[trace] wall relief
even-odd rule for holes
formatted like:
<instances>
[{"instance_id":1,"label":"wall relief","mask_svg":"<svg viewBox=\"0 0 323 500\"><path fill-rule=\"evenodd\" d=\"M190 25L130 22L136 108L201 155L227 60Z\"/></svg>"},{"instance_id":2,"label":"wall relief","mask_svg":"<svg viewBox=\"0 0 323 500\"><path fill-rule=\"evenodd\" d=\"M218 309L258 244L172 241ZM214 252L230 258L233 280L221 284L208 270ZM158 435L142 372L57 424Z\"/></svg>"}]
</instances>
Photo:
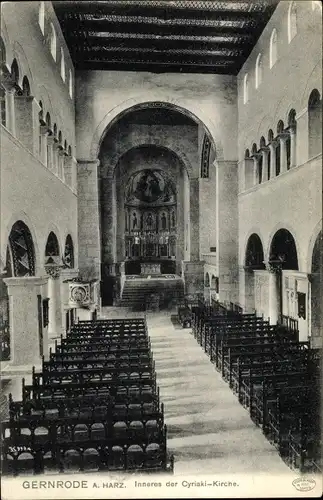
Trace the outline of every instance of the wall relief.
<instances>
[{"instance_id":1,"label":"wall relief","mask_svg":"<svg viewBox=\"0 0 323 500\"><path fill-rule=\"evenodd\" d=\"M125 191L125 201L132 204L151 203L175 203L175 190L171 181L167 178L162 170L154 169L144 169L131 175L127 183Z\"/></svg>"}]
</instances>

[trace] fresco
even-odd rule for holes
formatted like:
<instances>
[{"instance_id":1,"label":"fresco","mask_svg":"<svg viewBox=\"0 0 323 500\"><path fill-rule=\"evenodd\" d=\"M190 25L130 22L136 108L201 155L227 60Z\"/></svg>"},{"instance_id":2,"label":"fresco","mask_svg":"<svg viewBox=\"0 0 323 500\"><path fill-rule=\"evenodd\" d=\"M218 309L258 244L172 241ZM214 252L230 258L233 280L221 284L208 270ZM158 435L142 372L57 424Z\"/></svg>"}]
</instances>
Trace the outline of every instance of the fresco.
<instances>
[{"instance_id":1,"label":"fresco","mask_svg":"<svg viewBox=\"0 0 323 500\"><path fill-rule=\"evenodd\" d=\"M174 190L170 182L161 170L145 169L135 173L129 178L125 192L125 197L127 202L134 202L153 203L157 202L162 203L174 203L175 199Z\"/></svg>"}]
</instances>

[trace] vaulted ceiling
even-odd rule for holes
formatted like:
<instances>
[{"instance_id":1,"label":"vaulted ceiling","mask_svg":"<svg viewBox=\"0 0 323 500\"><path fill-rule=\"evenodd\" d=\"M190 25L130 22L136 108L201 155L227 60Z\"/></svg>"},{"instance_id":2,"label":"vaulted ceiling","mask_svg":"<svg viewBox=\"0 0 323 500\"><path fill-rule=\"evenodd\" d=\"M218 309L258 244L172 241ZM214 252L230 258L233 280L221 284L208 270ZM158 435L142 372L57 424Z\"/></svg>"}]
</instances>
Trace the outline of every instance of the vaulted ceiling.
<instances>
[{"instance_id":1,"label":"vaulted ceiling","mask_svg":"<svg viewBox=\"0 0 323 500\"><path fill-rule=\"evenodd\" d=\"M134 71L237 74L244 63L278 4L278 0L239 0L219 1L209 0L203 1L135 0L109 1L54 1L53 4L76 69L99 70L123 70Z\"/></svg>"}]
</instances>

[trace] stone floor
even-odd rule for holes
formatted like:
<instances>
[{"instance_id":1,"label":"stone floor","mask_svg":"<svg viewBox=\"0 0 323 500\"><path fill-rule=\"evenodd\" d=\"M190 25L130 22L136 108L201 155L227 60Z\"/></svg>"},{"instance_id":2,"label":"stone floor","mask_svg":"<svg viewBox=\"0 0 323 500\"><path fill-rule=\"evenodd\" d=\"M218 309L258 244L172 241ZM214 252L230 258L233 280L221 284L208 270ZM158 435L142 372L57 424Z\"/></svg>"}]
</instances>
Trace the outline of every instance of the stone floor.
<instances>
[{"instance_id":1,"label":"stone floor","mask_svg":"<svg viewBox=\"0 0 323 500\"><path fill-rule=\"evenodd\" d=\"M168 448L175 458L175 466L174 471L176 475L197 474L236 473L293 474L281 459L275 449L251 420L247 411L239 403L236 397L223 380L195 340L190 329L176 328L176 322L171 321L171 311L146 314L153 355L156 364L157 382L160 388L161 401L165 404L165 421L168 431ZM104 308L101 317L141 317L144 313L128 313L120 308Z\"/></svg>"}]
</instances>

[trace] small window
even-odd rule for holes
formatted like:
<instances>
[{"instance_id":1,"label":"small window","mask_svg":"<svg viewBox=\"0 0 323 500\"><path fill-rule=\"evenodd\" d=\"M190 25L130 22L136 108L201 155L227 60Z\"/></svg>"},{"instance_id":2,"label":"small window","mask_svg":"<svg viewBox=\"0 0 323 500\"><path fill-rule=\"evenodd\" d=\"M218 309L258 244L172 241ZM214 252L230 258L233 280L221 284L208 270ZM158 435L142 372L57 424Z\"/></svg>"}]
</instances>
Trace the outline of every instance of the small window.
<instances>
[{"instance_id":1,"label":"small window","mask_svg":"<svg viewBox=\"0 0 323 500\"><path fill-rule=\"evenodd\" d=\"M262 59L262 55L260 54L258 54L256 62L255 75L255 84L256 88L258 88L262 82L263 74Z\"/></svg>"},{"instance_id":2,"label":"small window","mask_svg":"<svg viewBox=\"0 0 323 500\"><path fill-rule=\"evenodd\" d=\"M272 68L276 62L277 60L277 33L276 29L273 29L270 40L270 68Z\"/></svg>"},{"instance_id":3,"label":"small window","mask_svg":"<svg viewBox=\"0 0 323 500\"><path fill-rule=\"evenodd\" d=\"M243 92L244 104L246 104L248 102L249 98L249 80L248 73L246 73L244 77L243 84Z\"/></svg>"},{"instance_id":4,"label":"small window","mask_svg":"<svg viewBox=\"0 0 323 500\"><path fill-rule=\"evenodd\" d=\"M288 43L290 43L297 33L297 18L296 1L295 3L294 1L290 3L288 13Z\"/></svg>"},{"instance_id":5,"label":"small window","mask_svg":"<svg viewBox=\"0 0 323 500\"><path fill-rule=\"evenodd\" d=\"M41 1L39 5L39 15L38 22L41 30L44 35L45 17L45 2Z\"/></svg>"},{"instance_id":6,"label":"small window","mask_svg":"<svg viewBox=\"0 0 323 500\"><path fill-rule=\"evenodd\" d=\"M50 26L51 33L50 34L50 50L53 58L56 62L57 54L57 41L56 32L54 27L52 23Z\"/></svg>"},{"instance_id":7,"label":"small window","mask_svg":"<svg viewBox=\"0 0 323 500\"><path fill-rule=\"evenodd\" d=\"M65 82L65 77L66 79L65 72L65 61L64 52L62 48L61 49L61 76L64 82Z\"/></svg>"},{"instance_id":8,"label":"small window","mask_svg":"<svg viewBox=\"0 0 323 500\"><path fill-rule=\"evenodd\" d=\"M72 72L73 71L69 70L69 93L71 98L73 98L73 79Z\"/></svg>"}]
</instances>

